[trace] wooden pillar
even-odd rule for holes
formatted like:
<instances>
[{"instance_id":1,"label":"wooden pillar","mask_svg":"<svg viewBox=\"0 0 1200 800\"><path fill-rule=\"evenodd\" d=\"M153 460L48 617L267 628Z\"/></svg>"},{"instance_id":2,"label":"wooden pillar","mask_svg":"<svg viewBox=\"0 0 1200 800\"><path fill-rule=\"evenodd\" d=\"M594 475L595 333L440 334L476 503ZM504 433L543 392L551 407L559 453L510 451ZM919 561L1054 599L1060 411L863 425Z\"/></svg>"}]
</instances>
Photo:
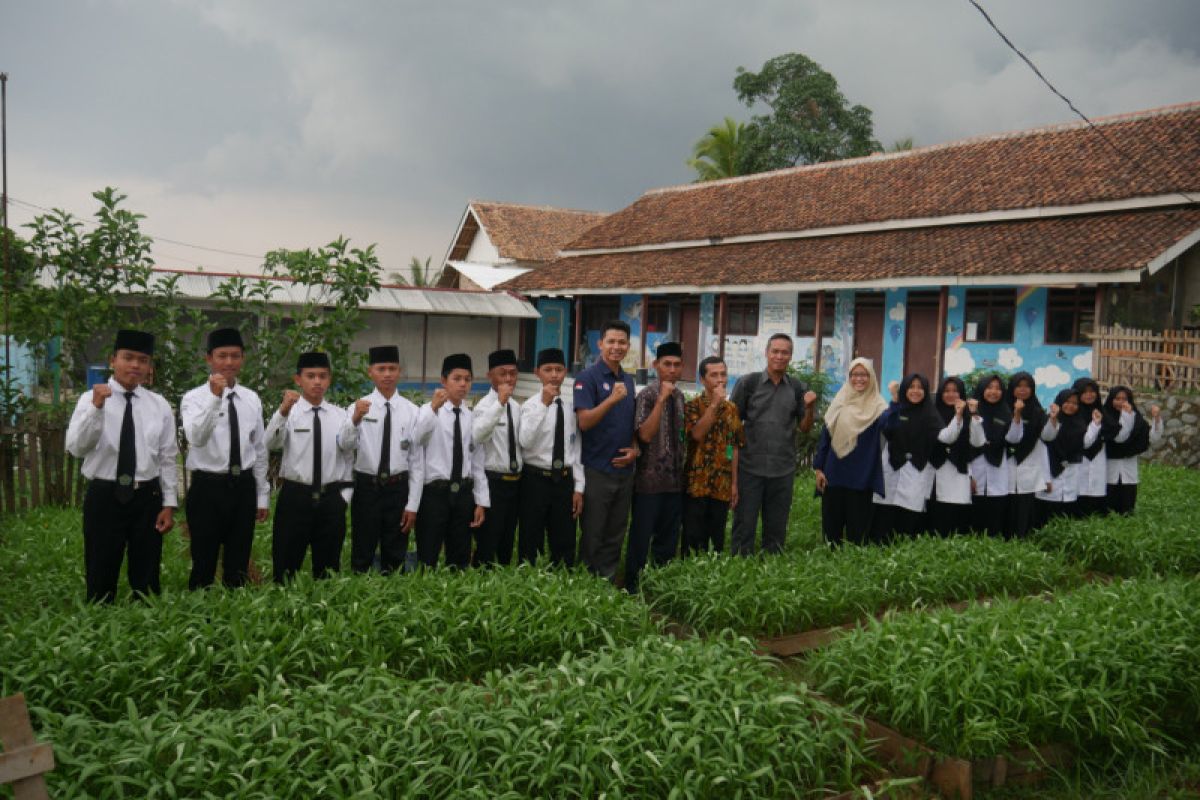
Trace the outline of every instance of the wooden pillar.
<instances>
[{"instance_id":1,"label":"wooden pillar","mask_svg":"<svg viewBox=\"0 0 1200 800\"><path fill-rule=\"evenodd\" d=\"M503 317L497 316L496 341L496 349L498 350L502 348L502 331Z\"/></svg>"},{"instance_id":2,"label":"wooden pillar","mask_svg":"<svg viewBox=\"0 0 1200 800\"><path fill-rule=\"evenodd\" d=\"M947 318L949 306L948 301L948 286L942 286L939 295L937 333L937 348L935 352L935 374L931 379L932 390L936 392L940 386L944 369L945 341L948 322Z\"/></svg>"},{"instance_id":3,"label":"wooden pillar","mask_svg":"<svg viewBox=\"0 0 1200 800\"><path fill-rule=\"evenodd\" d=\"M727 315L727 293L722 292L719 297L719 302L718 317L717 321L719 333L719 350L718 355L723 361L725 354L725 339L728 322Z\"/></svg>"},{"instance_id":4,"label":"wooden pillar","mask_svg":"<svg viewBox=\"0 0 1200 800\"><path fill-rule=\"evenodd\" d=\"M582 333L583 315L583 300L582 296L577 296L575 303L574 335L573 340L573 350L567 359L571 366L575 363L579 353ZM580 364L582 368L582 362Z\"/></svg>"},{"instance_id":5,"label":"wooden pillar","mask_svg":"<svg viewBox=\"0 0 1200 800\"><path fill-rule=\"evenodd\" d=\"M1106 285L1101 284L1096 287L1095 293L1094 320L1093 326L1096 328L1103 324L1104 303L1106 296ZM1174 308L1172 308L1172 314L1174 314Z\"/></svg>"},{"instance_id":6,"label":"wooden pillar","mask_svg":"<svg viewBox=\"0 0 1200 800\"><path fill-rule=\"evenodd\" d=\"M639 337L640 341L640 365L644 370L648 366L646 361L647 351L647 329L648 309L649 297L645 294L641 294L641 306L640 329Z\"/></svg>"},{"instance_id":7,"label":"wooden pillar","mask_svg":"<svg viewBox=\"0 0 1200 800\"><path fill-rule=\"evenodd\" d=\"M816 295L816 306L814 340L814 350L813 367L814 371L819 373L821 369L822 347L822 335L824 318L824 300L825 294L824 290L819 290Z\"/></svg>"}]
</instances>

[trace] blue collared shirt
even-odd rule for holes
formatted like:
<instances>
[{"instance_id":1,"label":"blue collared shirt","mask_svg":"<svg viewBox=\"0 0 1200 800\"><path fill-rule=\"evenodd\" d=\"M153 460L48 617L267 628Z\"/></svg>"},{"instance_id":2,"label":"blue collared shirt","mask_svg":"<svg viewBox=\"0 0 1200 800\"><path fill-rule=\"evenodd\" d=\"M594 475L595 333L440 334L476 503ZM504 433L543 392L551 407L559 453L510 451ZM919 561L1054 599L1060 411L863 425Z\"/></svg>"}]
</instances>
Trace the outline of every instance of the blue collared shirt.
<instances>
[{"instance_id":1,"label":"blue collared shirt","mask_svg":"<svg viewBox=\"0 0 1200 800\"><path fill-rule=\"evenodd\" d=\"M602 359L576 376L574 387L574 407L576 411L583 409L593 409L607 398L618 381L623 382L627 390L627 396L610 409L596 425L582 434L582 463L587 467L612 474L628 474L634 467L615 468L610 461L617 456L620 449L631 447L634 435L635 388L633 378L622 370L615 374Z\"/></svg>"}]
</instances>

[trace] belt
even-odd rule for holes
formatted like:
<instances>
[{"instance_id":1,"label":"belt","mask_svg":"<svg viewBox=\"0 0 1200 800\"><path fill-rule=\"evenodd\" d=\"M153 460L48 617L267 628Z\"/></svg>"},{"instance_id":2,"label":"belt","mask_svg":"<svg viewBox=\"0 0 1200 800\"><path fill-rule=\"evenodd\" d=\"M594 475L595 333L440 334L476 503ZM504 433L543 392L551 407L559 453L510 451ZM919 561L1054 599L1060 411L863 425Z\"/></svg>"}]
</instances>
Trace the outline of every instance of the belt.
<instances>
[{"instance_id":1,"label":"belt","mask_svg":"<svg viewBox=\"0 0 1200 800\"><path fill-rule=\"evenodd\" d=\"M425 488L438 490L447 489L453 493L457 493L461 490L468 490L473 488L473 478L464 478L459 481L455 482L448 479L439 479L430 481L425 484Z\"/></svg>"},{"instance_id":2,"label":"belt","mask_svg":"<svg viewBox=\"0 0 1200 800\"><path fill-rule=\"evenodd\" d=\"M571 475L572 471L571 467L565 467L558 470L544 469L527 463L524 468L525 472L530 474L549 479L559 479L567 477Z\"/></svg>"},{"instance_id":3,"label":"belt","mask_svg":"<svg viewBox=\"0 0 1200 800\"><path fill-rule=\"evenodd\" d=\"M282 479L282 483L284 487L291 486L299 490L311 495L314 501L319 500L321 496L353 486L350 482L342 481L327 483L322 485L320 492L312 492L312 484L286 479Z\"/></svg>"},{"instance_id":4,"label":"belt","mask_svg":"<svg viewBox=\"0 0 1200 800\"><path fill-rule=\"evenodd\" d=\"M383 487L395 485L403 482L407 482L409 475L408 471L402 472L385 477L375 475L358 471L354 472L355 485L362 483L378 487Z\"/></svg>"},{"instance_id":5,"label":"belt","mask_svg":"<svg viewBox=\"0 0 1200 800\"><path fill-rule=\"evenodd\" d=\"M206 480L235 480L247 477L252 477L252 472L240 469L236 473L231 470L226 472L216 472L200 470L192 470L192 474L193 480L197 479Z\"/></svg>"},{"instance_id":6,"label":"belt","mask_svg":"<svg viewBox=\"0 0 1200 800\"><path fill-rule=\"evenodd\" d=\"M134 490L145 488L158 487L160 479L157 477L146 481L134 481L133 486ZM116 487L119 483L115 480L111 480L94 478L88 481L92 484L107 487Z\"/></svg>"},{"instance_id":7,"label":"belt","mask_svg":"<svg viewBox=\"0 0 1200 800\"><path fill-rule=\"evenodd\" d=\"M504 481L519 481L521 477L521 472L514 473L510 473L490 470L486 470L486 474L488 478Z\"/></svg>"}]
</instances>

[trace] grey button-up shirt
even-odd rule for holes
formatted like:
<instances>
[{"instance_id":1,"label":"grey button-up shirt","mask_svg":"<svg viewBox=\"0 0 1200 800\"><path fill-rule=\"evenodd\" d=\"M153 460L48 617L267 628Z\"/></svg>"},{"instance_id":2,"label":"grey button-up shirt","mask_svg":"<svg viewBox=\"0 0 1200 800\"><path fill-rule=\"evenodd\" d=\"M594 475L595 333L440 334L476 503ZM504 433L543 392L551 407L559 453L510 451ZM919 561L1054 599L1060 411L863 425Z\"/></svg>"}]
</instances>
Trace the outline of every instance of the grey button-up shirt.
<instances>
[{"instance_id":1,"label":"grey button-up shirt","mask_svg":"<svg viewBox=\"0 0 1200 800\"><path fill-rule=\"evenodd\" d=\"M739 453L739 471L763 477L782 477L796 470L796 430L798 419L805 409L797 407L795 379L786 375L776 385L764 371L749 401L748 414L744 422L747 445ZM736 383L731 400L740 407L744 407L749 376L744 376Z\"/></svg>"}]
</instances>

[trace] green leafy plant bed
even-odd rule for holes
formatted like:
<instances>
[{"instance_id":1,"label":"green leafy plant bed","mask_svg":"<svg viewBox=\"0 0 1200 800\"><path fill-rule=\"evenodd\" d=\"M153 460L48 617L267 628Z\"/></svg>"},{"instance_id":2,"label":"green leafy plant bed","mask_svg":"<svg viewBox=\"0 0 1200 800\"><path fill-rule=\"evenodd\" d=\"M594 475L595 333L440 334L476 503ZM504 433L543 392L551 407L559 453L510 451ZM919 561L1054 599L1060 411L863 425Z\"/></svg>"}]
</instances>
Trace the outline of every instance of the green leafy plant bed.
<instances>
[{"instance_id":1,"label":"green leafy plant bed","mask_svg":"<svg viewBox=\"0 0 1200 800\"><path fill-rule=\"evenodd\" d=\"M1192 740L1200 724L1200 580L1173 578L1162 580L1130 580L1086 586L1048 601L1028 598L973 607L962 613L895 614L869 623L810 656L803 668L817 689L852 709L880 720L946 754L966 759L986 758L1049 744L1065 746L1082 757L1109 767L1137 756L1166 757L1179 744Z\"/></svg>"},{"instance_id":2,"label":"green leafy plant bed","mask_svg":"<svg viewBox=\"0 0 1200 800\"><path fill-rule=\"evenodd\" d=\"M1196 498L1200 496L1200 471L1143 464L1138 504L1135 514L1128 516L1112 515L1081 520L1059 519L1053 521L1036 534L1034 541L1047 550L1060 553L1094 570L1124 576L1182 573L1187 574L1200 573L1200 528L1195 511Z\"/></svg>"},{"instance_id":3,"label":"green leafy plant bed","mask_svg":"<svg viewBox=\"0 0 1200 800\"><path fill-rule=\"evenodd\" d=\"M642 579L642 591L652 609L707 635L727 628L755 637L776 637L850 623L890 609L921 607L988 596L1032 594L1056 587L1076 585L1083 580L1083 571L1058 555L1047 553L1028 543L976 537L921 537L886 547L846 547L760 558L699 557L673 562L661 568L647 570Z\"/></svg>"},{"instance_id":4,"label":"green leafy plant bed","mask_svg":"<svg viewBox=\"0 0 1200 800\"><path fill-rule=\"evenodd\" d=\"M406 681L378 668L348 669L331 680L300 688L275 686L247 698L242 708L179 711L162 702L132 704L109 723L42 711L40 723L55 747L59 768L49 775L53 796L74 797L541 797L824 797L851 789L876 773L851 714L798 692L743 640L676 642L652 635L636 643L583 657L568 655L554 663L507 672L487 671L477 683L443 683L433 679Z\"/></svg>"},{"instance_id":5,"label":"green leafy plant bed","mask_svg":"<svg viewBox=\"0 0 1200 800\"><path fill-rule=\"evenodd\" d=\"M346 670L378 669L408 678L474 679L493 669L558 659L565 652L586 653L604 646L626 644L658 631L644 605L583 572L555 572L522 568L513 570L419 573L391 578L346 576L320 582L301 579L286 587L168 594L147 602L97 608L78 601L69 612L51 611L0 630L0 696L23 690L34 706L110 720L124 716L128 702L140 708L162 704L171 709L215 706L230 709L270 687L317 685Z\"/></svg>"}]
</instances>

